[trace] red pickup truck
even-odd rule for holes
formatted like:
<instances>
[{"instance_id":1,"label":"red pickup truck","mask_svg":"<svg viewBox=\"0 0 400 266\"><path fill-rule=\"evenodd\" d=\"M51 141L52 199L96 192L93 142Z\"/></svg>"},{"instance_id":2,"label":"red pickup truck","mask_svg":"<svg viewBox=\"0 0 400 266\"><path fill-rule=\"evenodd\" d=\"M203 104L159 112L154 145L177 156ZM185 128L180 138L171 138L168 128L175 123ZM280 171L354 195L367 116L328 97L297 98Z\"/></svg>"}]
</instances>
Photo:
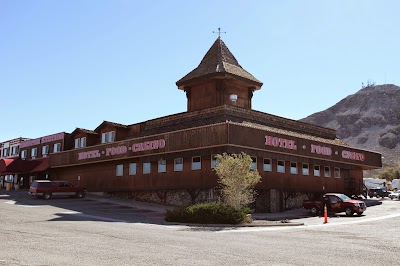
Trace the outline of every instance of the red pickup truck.
<instances>
[{"instance_id":1,"label":"red pickup truck","mask_svg":"<svg viewBox=\"0 0 400 266\"><path fill-rule=\"evenodd\" d=\"M328 212L329 211L337 213L341 212L345 212L347 216L352 216L355 212L360 216L366 210L366 206L364 202L359 200L354 200L343 194L335 193L328 193L322 196L323 205L320 200L303 200L303 207L311 212L311 214L316 215L324 210L324 205L327 205Z\"/></svg>"},{"instance_id":2,"label":"red pickup truck","mask_svg":"<svg viewBox=\"0 0 400 266\"><path fill-rule=\"evenodd\" d=\"M60 181L40 180L36 180L32 182L32 183L29 189L29 194L36 197L45 199L49 199L54 196L73 196L79 198L85 197L86 193L86 189L82 187L73 186L72 184L66 181Z\"/></svg>"}]
</instances>

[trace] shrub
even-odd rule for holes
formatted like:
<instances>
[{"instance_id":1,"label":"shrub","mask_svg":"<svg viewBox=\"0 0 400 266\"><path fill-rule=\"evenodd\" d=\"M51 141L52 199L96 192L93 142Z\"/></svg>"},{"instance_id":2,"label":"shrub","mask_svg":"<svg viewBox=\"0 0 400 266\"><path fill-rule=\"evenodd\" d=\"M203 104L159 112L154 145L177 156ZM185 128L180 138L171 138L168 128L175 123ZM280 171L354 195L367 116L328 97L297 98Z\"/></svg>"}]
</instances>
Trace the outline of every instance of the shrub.
<instances>
[{"instance_id":1,"label":"shrub","mask_svg":"<svg viewBox=\"0 0 400 266\"><path fill-rule=\"evenodd\" d=\"M178 207L172 210L168 210L165 216L165 220L169 222L193 223L206 224L238 224L243 222L247 222L247 214L250 214L252 212L250 208L244 207L238 210L228 205L220 203L205 203L201 204L197 204L184 207Z\"/></svg>"}]
</instances>

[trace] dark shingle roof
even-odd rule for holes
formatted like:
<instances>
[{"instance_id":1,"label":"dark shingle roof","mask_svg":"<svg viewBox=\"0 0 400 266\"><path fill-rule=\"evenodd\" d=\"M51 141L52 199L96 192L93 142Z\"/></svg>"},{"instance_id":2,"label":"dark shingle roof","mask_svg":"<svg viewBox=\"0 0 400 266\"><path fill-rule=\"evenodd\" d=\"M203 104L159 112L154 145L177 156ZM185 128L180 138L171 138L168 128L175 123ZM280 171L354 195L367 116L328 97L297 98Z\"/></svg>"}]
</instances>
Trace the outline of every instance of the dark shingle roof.
<instances>
[{"instance_id":1,"label":"dark shingle roof","mask_svg":"<svg viewBox=\"0 0 400 266\"><path fill-rule=\"evenodd\" d=\"M234 56L229 50L225 44L219 36L203 58L201 62L198 67L193 70L181 79L175 83L179 86L195 78L196 78L211 74L231 74L245 79L253 82L260 86L262 85L262 82L258 80L251 74L242 68Z\"/></svg>"},{"instance_id":2,"label":"dark shingle roof","mask_svg":"<svg viewBox=\"0 0 400 266\"><path fill-rule=\"evenodd\" d=\"M107 121L104 120L104 121L93 131L98 132L100 128L101 128L105 125L110 125L115 127L126 128L127 128L127 125L125 125L118 123Z\"/></svg>"}]
</instances>

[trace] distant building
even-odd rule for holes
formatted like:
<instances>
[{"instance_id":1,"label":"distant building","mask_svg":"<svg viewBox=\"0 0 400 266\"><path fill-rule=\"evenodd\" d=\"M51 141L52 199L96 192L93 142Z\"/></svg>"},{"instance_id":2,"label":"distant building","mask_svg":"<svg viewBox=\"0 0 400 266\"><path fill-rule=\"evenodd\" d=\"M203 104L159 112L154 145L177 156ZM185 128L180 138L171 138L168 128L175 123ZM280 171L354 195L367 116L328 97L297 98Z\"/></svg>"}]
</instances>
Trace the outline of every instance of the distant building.
<instances>
[{"instance_id":1,"label":"distant building","mask_svg":"<svg viewBox=\"0 0 400 266\"><path fill-rule=\"evenodd\" d=\"M262 87L262 83L241 67L236 59L219 37L211 47L197 67L177 82L178 88L187 94L187 112L180 113L130 125L126 125L105 121L94 130L77 128L66 141L66 149L58 153L50 154L49 178L66 180L87 187L89 191L98 191L114 193L137 199L177 205L216 200L218 196L217 177L214 171L216 154L245 152L253 158L252 168L259 171L262 181L257 185L258 197L254 206L257 211L274 212L300 206L302 199L308 196L329 192L340 192L348 194L361 194L363 185L363 170L381 168L382 162L380 154L350 147L337 138L334 130L321 127L252 110L252 102L253 94Z\"/></svg>"},{"instance_id":2,"label":"distant building","mask_svg":"<svg viewBox=\"0 0 400 266\"><path fill-rule=\"evenodd\" d=\"M49 177L49 154L60 152L66 148L65 143L69 135L63 132L60 133L54 134L34 139L21 138L14 142L10 141L8 146L3 144L2 154L6 155L5 149L10 146L12 156L3 157L0 160L0 178L2 187L6 187L7 182L13 188L28 188L31 182L35 179L45 179Z\"/></svg>"}]
</instances>

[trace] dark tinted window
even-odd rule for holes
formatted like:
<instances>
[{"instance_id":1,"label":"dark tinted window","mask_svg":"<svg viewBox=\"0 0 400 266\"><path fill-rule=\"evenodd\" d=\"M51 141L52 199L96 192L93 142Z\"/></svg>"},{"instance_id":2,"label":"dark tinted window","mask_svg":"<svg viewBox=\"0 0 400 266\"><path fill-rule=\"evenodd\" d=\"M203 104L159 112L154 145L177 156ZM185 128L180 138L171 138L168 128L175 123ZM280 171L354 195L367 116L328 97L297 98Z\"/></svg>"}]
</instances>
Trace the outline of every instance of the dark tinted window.
<instances>
[{"instance_id":1,"label":"dark tinted window","mask_svg":"<svg viewBox=\"0 0 400 266\"><path fill-rule=\"evenodd\" d=\"M37 187L50 187L51 185L51 183L49 182L38 182L37 185Z\"/></svg>"}]
</instances>

